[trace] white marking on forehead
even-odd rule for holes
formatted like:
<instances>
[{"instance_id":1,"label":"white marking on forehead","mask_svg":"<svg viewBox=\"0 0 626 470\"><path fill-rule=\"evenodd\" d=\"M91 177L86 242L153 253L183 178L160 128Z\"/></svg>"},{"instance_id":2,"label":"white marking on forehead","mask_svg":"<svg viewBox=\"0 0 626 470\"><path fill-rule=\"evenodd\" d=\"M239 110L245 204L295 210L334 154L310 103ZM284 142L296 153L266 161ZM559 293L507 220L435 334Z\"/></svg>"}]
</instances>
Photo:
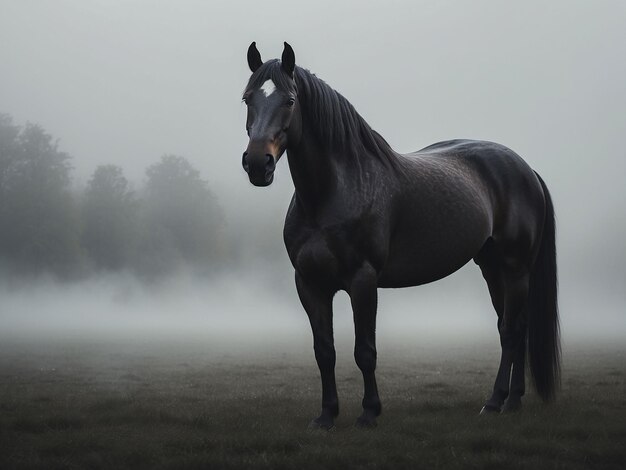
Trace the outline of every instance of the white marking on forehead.
<instances>
[{"instance_id":1,"label":"white marking on forehead","mask_svg":"<svg viewBox=\"0 0 626 470\"><path fill-rule=\"evenodd\" d=\"M274 83L271 79L267 79L264 83L260 88L260 90L264 93L266 97L269 97L276 89L276 87Z\"/></svg>"}]
</instances>

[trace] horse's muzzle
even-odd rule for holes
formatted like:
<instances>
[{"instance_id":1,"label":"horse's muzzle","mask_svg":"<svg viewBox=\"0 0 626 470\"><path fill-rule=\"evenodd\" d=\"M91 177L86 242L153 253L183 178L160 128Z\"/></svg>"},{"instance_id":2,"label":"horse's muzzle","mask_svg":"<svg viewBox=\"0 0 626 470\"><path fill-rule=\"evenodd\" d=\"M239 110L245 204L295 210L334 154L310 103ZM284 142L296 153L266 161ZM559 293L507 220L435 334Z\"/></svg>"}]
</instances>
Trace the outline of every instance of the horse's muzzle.
<instances>
[{"instance_id":1,"label":"horse's muzzle","mask_svg":"<svg viewBox=\"0 0 626 470\"><path fill-rule=\"evenodd\" d=\"M269 154L250 154L247 151L243 153L242 161L242 165L249 177L251 183L256 186L262 187L270 185L273 181L274 176L274 172L276 165L276 161L273 155Z\"/></svg>"}]
</instances>

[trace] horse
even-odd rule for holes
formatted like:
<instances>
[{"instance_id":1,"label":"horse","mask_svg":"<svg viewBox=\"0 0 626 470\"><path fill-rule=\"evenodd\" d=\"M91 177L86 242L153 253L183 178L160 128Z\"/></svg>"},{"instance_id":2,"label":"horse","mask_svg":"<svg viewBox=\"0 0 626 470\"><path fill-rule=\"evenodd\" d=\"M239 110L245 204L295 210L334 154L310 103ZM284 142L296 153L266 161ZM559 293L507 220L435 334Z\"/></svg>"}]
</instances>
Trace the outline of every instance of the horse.
<instances>
[{"instance_id":1,"label":"horse","mask_svg":"<svg viewBox=\"0 0 626 470\"><path fill-rule=\"evenodd\" d=\"M481 415L520 410L524 393L526 355L536 391L545 402L553 401L560 379L560 353L554 208L548 188L540 176L515 151L494 142L463 140L444 141L410 154L397 154L383 138L367 124L347 99L306 69L296 66L294 49L285 41L281 59L263 61L254 41L247 50L247 62L252 73L242 96L247 107L246 128L249 140L241 162L251 184L262 187L272 183L277 162L285 152L295 190L286 215L283 236L288 255L295 270L295 288L311 325L315 358L321 375L321 414L312 421L309 427L329 430L339 412L335 373L332 300L336 292L344 289L350 297L355 329L354 358L363 378L362 414L356 420L357 427L375 427L382 409L375 374L377 360L376 339L377 289L417 286L445 278L472 260L481 268L496 313L501 349L499 368L490 398L483 404Z\"/></svg>"}]
</instances>

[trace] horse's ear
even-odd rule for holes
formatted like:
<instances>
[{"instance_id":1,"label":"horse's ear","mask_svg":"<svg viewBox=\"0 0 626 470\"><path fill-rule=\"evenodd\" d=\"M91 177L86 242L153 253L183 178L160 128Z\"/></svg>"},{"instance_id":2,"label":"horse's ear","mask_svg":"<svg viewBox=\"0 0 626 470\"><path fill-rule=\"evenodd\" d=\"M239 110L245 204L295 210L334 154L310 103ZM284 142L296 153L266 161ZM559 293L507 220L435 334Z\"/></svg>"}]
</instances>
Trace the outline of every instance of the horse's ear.
<instances>
[{"instance_id":1,"label":"horse's ear","mask_svg":"<svg viewBox=\"0 0 626 470\"><path fill-rule=\"evenodd\" d=\"M282 68L289 76L293 78L294 74L295 64L295 54L291 46L286 42L284 42L284 48L281 59L282 63Z\"/></svg>"},{"instance_id":2,"label":"horse's ear","mask_svg":"<svg viewBox=\"0 0 626 470\"><path fill-rule=\"evenodd\" d=\"M250 69L253 73L260 68L263 63L261 56L256 46L256 42L252 42L249 47L247 53L247 58L248 64Z\"/></svg>"}]
</instances>

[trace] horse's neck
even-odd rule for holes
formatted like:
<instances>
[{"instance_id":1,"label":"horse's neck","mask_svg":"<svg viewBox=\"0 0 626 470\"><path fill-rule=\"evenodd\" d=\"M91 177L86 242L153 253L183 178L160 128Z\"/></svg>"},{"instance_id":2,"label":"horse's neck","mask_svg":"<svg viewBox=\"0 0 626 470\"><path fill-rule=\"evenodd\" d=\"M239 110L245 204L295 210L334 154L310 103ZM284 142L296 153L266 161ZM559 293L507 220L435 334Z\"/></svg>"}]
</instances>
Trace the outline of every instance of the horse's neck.
<instances>
[{"instance_id":1,"label":"horse's neck","mask_svg":"<svg viewBox=\"0 0 626 470\"><path fill-rule=\"evenodd\" d=\"M298 202L306 207L308 212L317 212L320 206L324 204L329 194L333 192L337 182L332 163L314 139L303 138L298 146L287 150L289 166Z\"/></svg>"},{"instance_id":2,"label":"horse's neck","mask_svg":"<svg viewBox=\"0 0 626 470\"><path fill-rule=\"evenodd\" d=\"M323 149L316 139L305 133L297 148L288 149L287 153L297 201L305 210L309 214L314 217L325 212L332 205L333 212L346 203L348 199L353 201L356 194L361 194L360 200L364 207L369 206L366 195L371 193L365 186L372 184L371 175L376 173L373 169L375 162L364 159L358 162L339 151Z\"/></svg>"}]
</instances>

